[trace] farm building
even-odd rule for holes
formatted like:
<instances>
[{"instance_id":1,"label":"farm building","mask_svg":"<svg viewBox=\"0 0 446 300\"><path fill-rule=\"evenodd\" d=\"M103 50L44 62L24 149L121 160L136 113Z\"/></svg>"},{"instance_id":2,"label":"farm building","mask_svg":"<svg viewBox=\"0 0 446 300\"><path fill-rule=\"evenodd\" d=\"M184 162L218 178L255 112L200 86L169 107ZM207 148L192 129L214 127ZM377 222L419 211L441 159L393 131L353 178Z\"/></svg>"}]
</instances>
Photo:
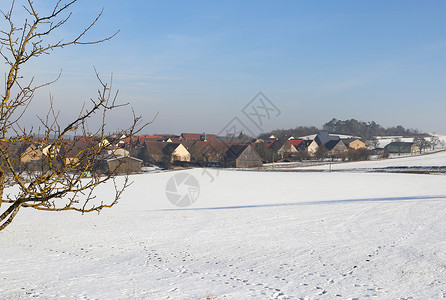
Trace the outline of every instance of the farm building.
<instances>
[{"instance_id":1,"label":"farm building","mask_svg":"<svg viewBox=\"0 0 446 300\"><path fill-rule=\"evenodd\" d=\"M365 143L359 139L352 138L350 139L342 139L343 142L348 148L356 150L361 149L365 149L366 147Z\"/></svg>"},{"instance_id":2,"label":"farm building","mask_svg":"<svg viewBox=\"0 0 446 300\"><path fill-rule=\"evenodd\" d=\"M225 154L225 160L227 168L228 167L245 168L252 167L258 167L263 165L261 157L257 153L252 147L251 145L233 145L228 148Z\"/></svg>"},{"instance_id":3,"label":"farm building","mask_svg":"<svg viewBox=\"0 0 446 300\"><path fill-rule=\"evenodd\" d=\"M346 151L348 150L346 146L342 141L343 140L331 140L326 143L325 144L326 149L331 153L337 153L341 152Z\"/></svg>"},{"instance_id":4,"label":"farm building","mask_svg":"<svg viewBox=\"0 0 446 300\"><path fill-rule=\"evenodd\" d=\"M341 137L337 136L331 135L327 132L323 131L324 132L319 132L314 139L315 142L320 146L320 145L324 145L329 142L332 141L339 141Z\"/></svg>"},{"instance_id":5,"label":"farm building","mask_svg":"<svg viewBox=\"0 0 446 300\"><path fill-rule=\"evenodd\" d=\"M302 139L288 139L284 144L278 151L278 154L282 157L284 157L285 153L293 154L297 154L300 149L304 148L303 141Z\"/></svg>"},{"instance_id":6,"label":"farm building","mask_svg":"<svg viewBox=\"0 0 446 300\"><path fill-rule=\"evenodd\" d=\"M178 143L166 143L162 150L165 155L171 155L172 157L172 161L176 161L189 162L190 160L190 154L188 150L182 144Z\"/></svg>"},{"instance_id":7,"label":"farm building","mask_svg":"<svg viewBox=\"0 0 446 300\"><path fill-rule=\"evenodd\" d=\"M121 156L119 157L118 157L106 160L106 168L105 172L111 172L117 174L126 174L139 173L141 172L142 160L133 157L127 156Z\"/></svg>"},{"instance_id":8,"label":"farm building","mask_svg":"<svg viewBox=\"0 0 446 300\"><path fill-rule=\"evenodd\" d=\"M384 148L387 152L392 153L417 153L419 150L418 146L414 143L410 142L391 142L391 143L385 146Z\"/></svg>"}]
</instances>

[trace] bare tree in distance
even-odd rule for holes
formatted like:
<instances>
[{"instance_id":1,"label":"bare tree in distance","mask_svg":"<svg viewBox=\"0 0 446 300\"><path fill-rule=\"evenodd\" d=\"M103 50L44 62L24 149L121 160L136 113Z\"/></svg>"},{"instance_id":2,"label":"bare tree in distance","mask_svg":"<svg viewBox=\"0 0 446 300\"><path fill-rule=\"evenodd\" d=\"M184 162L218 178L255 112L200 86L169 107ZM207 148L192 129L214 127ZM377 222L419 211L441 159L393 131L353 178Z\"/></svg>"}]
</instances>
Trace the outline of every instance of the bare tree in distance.
<instances>
[{"instance_id":1,"label":"bare tree in distance","mask_svg":"<svg viewBox=\"0 0 446 300\"><path fill-rule=\"evenodd\" d=\"M100 176L94 172L94 166L104 159L104 153L111 145L107 141L111 135L106 127L106 117L108 112L128 104L118 104L117 99L118 92L112 89L112 84L103 81L96 70L94 71L98 80L99 88L95 99L91 99L89 104L84 103L79 113L67 124L61 124L58 113L54 108L51 97L48 115L39 118L40 124L39 129L25 129L21 124L24 115L38 90L55 82L60 76L53 81L37 84L35 78L24 78L22 71L23 66L41 56L69 46L98 44L114 38L117 32L99 40L87 41L85 36L101 17L102 11L85 27L80 29L80 33L68 40L54 40L55 33L69 21L71 16L70 10L77 0L55 1L49 13L41 14L32 0L24 0L19 3L12 0L10 10L0 12L7 25L0 30L1 56L8 68L5 78L4 90L1 95L0 120L0 231L8 226L21 208L30 208L47 211L62 211L71 210L83 213L97 211L115 205L123 192L130 184L127 176L118 184L112 169L108 174ZM29 170L16 153L17 145L27 144L33 144L35 149L45 150L40 162L42 167L38 170ZM111 199L96 199L94 193L95 188L110 180L114 182L115 196ZM143 124L141 117L134 114L127 128L121 132L119 136L131 136L150 123ZM94 117L101 119L101 124L93 131L89 130L88 121ZM22 9L27 16L20 25L15 18L15 9ZM12 186L12 192L4 195L6 186ZM73 140L68 139L68 135L77 137Z\"/></svg>"},{"instance_id":2,"label":"bare tree in distance","mask_svg":"<svg viewBox=\"0 0 446 300\"><path fill-rule=\"evenodd\" d=\"M379 140L375 137L373 136L369 138L365 141L366 146L370 149L374 149L378 148L379 144Z\"/></svg>"},{"instance_id":3,"label":"bare tree in distance","mask_svg":"<svg viewBox=\"0 0 446 300\"><path fill-rule=\"evenodd\" d=\"M413 140L413 141L418 147L420 155L421 154L423 150L424 150L430 147L430 142L428 141L423 137L415 137Z\"/></svg>"},{"instance_id":4,"label":"bare tree in distance","mask_svg":"<svg viewBox=\"0 0 446 300\"><path fill-rule=\"evenodd\" d=\"M435 150L435 147L440 144L440 140L439 137L434 134L430 137L430 145L432 150Z\"/></svg>"}]
</instances>

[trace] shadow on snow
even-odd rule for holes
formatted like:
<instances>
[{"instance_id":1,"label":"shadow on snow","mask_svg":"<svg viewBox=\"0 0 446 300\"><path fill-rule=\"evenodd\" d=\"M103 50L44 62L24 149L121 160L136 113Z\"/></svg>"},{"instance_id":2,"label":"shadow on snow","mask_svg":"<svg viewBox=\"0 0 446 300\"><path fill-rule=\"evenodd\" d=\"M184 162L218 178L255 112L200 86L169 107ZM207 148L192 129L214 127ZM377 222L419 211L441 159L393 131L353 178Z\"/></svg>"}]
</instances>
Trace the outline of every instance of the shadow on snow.
<instances>
[{"instance_id":1,"label":"shadow on snow","mask_svg":"<svg viewBox=\"0 0 446 300\"><path fill-rule=\"evenodd\" d=\"M159 211L201 210L214 210L237 209L253 208L274 207L299 206L331 204L350 203L373 202L385 202L404 201L425 200L442 199L446 199L446 195L435 195L431 196L416 196L394 197L370 198L355 199L337 200L310 201L301 202L283 203L251 205L227 206L214 207L198 208L181 208L163 209Z\"/></svg>"}]
</instances>

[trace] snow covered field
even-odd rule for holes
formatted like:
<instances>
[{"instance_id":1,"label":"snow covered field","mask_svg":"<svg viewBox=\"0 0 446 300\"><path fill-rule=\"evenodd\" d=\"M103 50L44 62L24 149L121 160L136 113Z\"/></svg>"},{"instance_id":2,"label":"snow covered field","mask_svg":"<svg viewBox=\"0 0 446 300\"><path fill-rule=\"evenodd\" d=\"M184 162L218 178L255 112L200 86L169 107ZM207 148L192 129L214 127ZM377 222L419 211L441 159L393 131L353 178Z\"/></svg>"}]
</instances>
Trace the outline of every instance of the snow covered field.
<instances>
[{"instance_id":1,"label":"snow covered field","mask_svg":"<svg viewBox=\"0 0 446 300\"><path fill-rule=\"evenodd\" d=\"M437 153L409 156L405 156L394 158L371 161L348 162L338 163L332 163L331 168L333 170L358 170L386 168L403 167L446 167L446 151L436 152ZM296 169L315 170L325 170L329 169L328 163L324 165L317 165Z\"/></svg>"},{"instance_id":2,"label":"snow covered field","mask_svg":"<svg viewBox=\"0 0 446 300\"><path fill-rule=\"evenodd\" d=\"M394 299L398 298L435 299L446 298L446 175L387 174L383 173L316 172L312 173L222 171L193 169L184 171L136 175L132 177L134 182L117 206L100 214L50 213L22 210L13 224L0 234L2 264L0 264L0 299L54 298L93 299L207 299L297 299L337 299L359 298ZM183 173L191 174L200 184L198 199L188 208L178 208L167 200L165 189L170 177ZM444 164L444 154L417 157L416 164ZM111 192L110 187L103 187L98 194L106 199ZM187 189L178 189L179 193L187 193Z\"/></svg>"}]
</instances>

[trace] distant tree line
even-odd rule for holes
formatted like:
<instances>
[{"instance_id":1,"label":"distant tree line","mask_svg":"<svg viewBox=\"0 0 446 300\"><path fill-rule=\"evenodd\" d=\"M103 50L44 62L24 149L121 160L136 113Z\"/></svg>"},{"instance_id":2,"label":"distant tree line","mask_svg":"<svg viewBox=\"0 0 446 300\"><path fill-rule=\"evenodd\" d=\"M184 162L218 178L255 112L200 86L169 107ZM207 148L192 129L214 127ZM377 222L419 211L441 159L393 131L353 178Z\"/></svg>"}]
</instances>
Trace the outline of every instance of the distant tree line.
<instances>
[{"instance_id":1,"label":"distant tree line","mask_svg":"<svg viewBox=\"0 0 446 300\"><path fill-rule=\"evenodd\" d=\"M416 129L406 129L402 126L398 125L399 126L393 127L385 128L373 121L369 122L358 121L354 119L344 120L338 120L334 118L327 123L323 124L323 130L333 133L344 134L349 135L360 136L366 139L375 136L401 136L405 137L424 136L428 135Z\"/></svg>"},{"instance_id":2,"label":"distant tree line","mask_svg":"<svg viewBox=\"0 0 446 300\"><path fill-rule=\"evenodd\" d=\"M429 135L416 129L407 129L400 125L393 127L385 128L373 121L369 122L358 121L354 119L344 120L333 119L323 125L322 129L312 126L309 127L305 126L299 126L293 129L277 129L270 132L262 134L260 138L268 136L272 134L279 138L287 138L291 136L300 137L315 134L322 130L333 133L357 136L367 139L377 136L401 136L406 137L427 136Z\"/></svg>"}]
</instances>

